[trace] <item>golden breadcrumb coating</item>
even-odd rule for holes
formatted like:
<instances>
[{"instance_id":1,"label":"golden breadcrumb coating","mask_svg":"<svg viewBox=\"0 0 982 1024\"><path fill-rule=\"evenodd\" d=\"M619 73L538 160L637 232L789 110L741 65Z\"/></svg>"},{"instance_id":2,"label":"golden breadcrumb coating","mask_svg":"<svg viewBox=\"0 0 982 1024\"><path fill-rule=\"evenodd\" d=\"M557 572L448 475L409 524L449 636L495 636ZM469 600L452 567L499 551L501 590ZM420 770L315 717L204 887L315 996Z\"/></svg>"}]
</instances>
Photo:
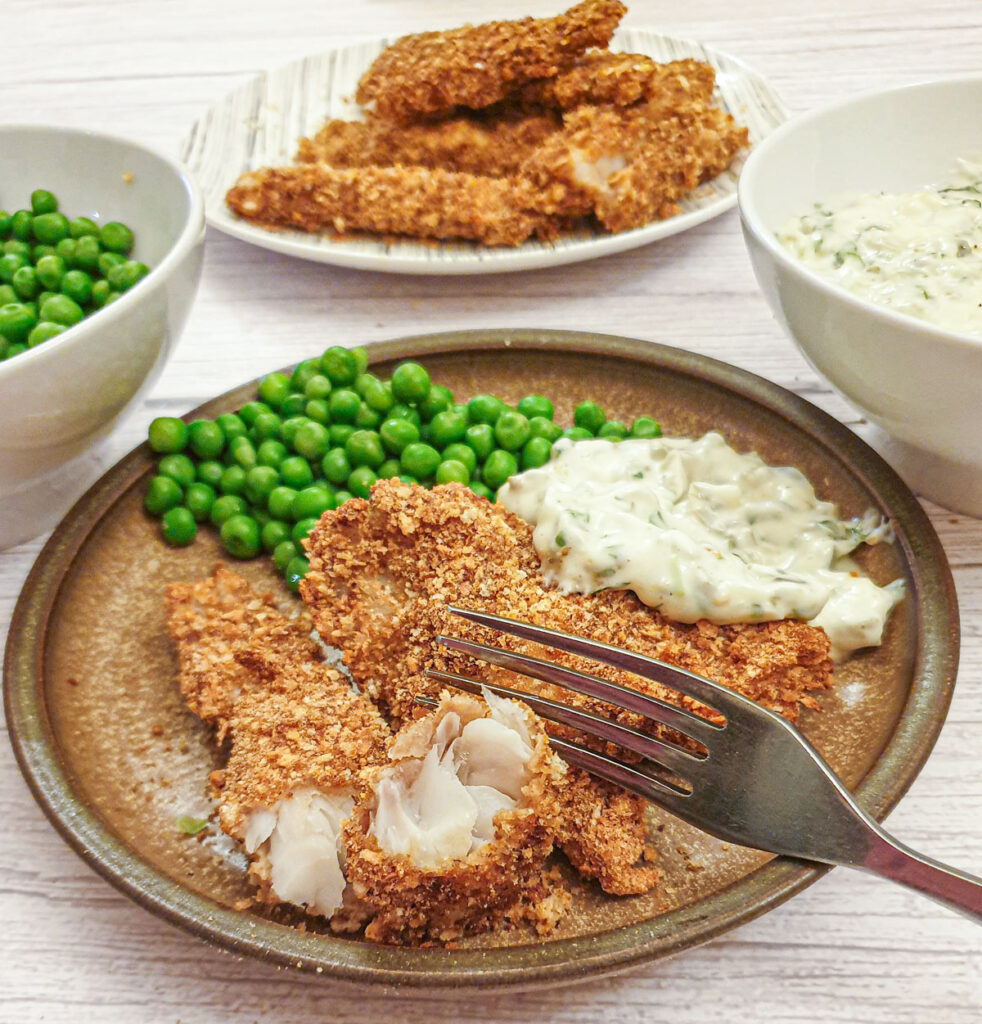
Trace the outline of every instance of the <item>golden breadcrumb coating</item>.
<instances>
[{"instance_id":1,"label":"golden breadcrumb coating","mask_svg":"<svg viewBox=\"0 0 982 1024\"><path fill-rule=\"evenodd\" d=\"M454 117L440 121L401 125L391 123L371 114L364 122L329 120L314 137L300 140L296 161L300 163L325 163L338 168L377 166L410 165L492 177L504 177L515 174L523 162L540 142L559 128L559 118L552 114L517 115L510 110L493 117Z\"/></svg>"},{"instance_id":2,"label":"golden breadcrumb coating","mask_svg":"<svg viewBox=\"0 0 982 1024\"><path fill-rule=\"evenodd\" d=\"M458 106L482 109L504 98L512 87L530 79L551 77L565 69L590 47L605 47L627 8L617 0L583 0L564 14L551 18L493 22L481 25L405 36L384 50L361 78L355 97L360 104L374 103L375 112L390 120L407 120L447 112Z\"/></svg>"},{"instance_id":3,"label":"golden breadcrumb coating","mask_svg":"<svg viewBox=\"0 0 982 1024\"><path fill-rule=\"evenodd\" d=\"M237 654L237 659L257 676L258 684L243 693L234 706L230 718L231 751L221 780L219 821L223 830L241 840L247 815L257 808L268 808L297 789L310 786L322 790L355 786L361 769L383 761L390 730L371 701L354 691L340 671L309 657L309 651L295 642L295 632L278 625L258 631L249 647Z\"/></svg>"},{"instance_id":4,"label":"golden breadcrumb coating","mask_svg":"<svg viewBox=\"0 0 982 1024\"><path fill-rule=\"evenodd\" d=\"M628 230L678 213L678 202L700 184L723 171L747 141L747 131L721 110L696 104L685 110L668 114L655 101L626 108L581 106L565 114L563 130L546 138L522 167L522 176L531 183L536 208L547 214L580 215L592 212L611 233Z\"/></svg>"},{"instance_id":5,"label":"golden breadcrumb coating","mask_svg":"<svg viewBox=\"0 0 982 1024\"><path fill-rule=\"evenodd\" d=\"M338 232L363 231L437 239L468 239L488 245L519 245L549 218L530 211L524 185L516 179L480 176L430 168L410 166L339 168L319 163L276 169L267 168L243 174L227 195L228 206L243 218L265 226L294 228L306 231L332 230Z\"/></svg>"},{"instance_id":6,"label":"golden breadcrumb coating","mask_svg":"<svg viewBox=\"0 0 982 1024\"><path fill-rule=\"evenodd\" d=\"M242 576L218 565L211 577L191 583L169 584L165 592L168 631L176 646L179 660L179 686L190 710L208 724L216 726L219 743L225 737L236 698L253 681L253 673L236 659L236 655L248 648L257 629L278 626L313 658L317 649L310 639L311 624L306 614L291 621L275 608L271 594L258 595Z\"/></svg>"},{"instance_id":7,"label":"golden breadcrumb coating","mask_svg":"<svg viewBox=\"0 0 982 1024\"><path fill-rule=\"evenodd\" d=\"M503 924L530 920L541 934L549 932L572 900L555 873L544 868L553 844L552 832L568 768L552 750L540 722L525 705L515 704L523 713L532 751L527 767L529 775L516 808L500 810L494 817L494 837L461 859L449 859L435 868L418 867L407 853L385 853L370 830L377 803L375 788L382 777L413 779L419 771L424 755L435 743L438 724L448 715L458 715L461 726L490 714L487 705L471 696L443 694L437 710L405 727L395 737L389 751L390 764L365 773L367 789L343 827L347 876L356 896L374 910L375 916L366 928L366 937L383 942L449 941Z\"/></svg>"}]
</instances>

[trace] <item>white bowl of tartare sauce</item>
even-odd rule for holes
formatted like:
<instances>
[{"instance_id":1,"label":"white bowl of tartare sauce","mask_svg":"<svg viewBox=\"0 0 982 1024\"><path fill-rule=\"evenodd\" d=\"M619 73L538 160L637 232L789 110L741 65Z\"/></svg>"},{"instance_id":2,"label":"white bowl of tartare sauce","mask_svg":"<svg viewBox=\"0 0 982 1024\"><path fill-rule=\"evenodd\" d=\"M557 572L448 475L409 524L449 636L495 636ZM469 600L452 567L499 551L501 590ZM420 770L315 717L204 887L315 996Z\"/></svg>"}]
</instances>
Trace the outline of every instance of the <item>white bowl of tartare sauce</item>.
<instances>
[{"instance_id":1,"label":"white bowl of tartare sauce","mask_svg":"<svg viewBox=\"0 0 982 1024\"><path fill-rule=\"evenodd\" d=\"M752 152L742 172L739 188L740 218L756 276L774 313L814 367L863 413L870 425L858 428L919 493L947 507L982 517L982 178L982 120L970 115L982 105L982 75L917 84L863 95L789 121Z\"/></svg>"}]
</instances>

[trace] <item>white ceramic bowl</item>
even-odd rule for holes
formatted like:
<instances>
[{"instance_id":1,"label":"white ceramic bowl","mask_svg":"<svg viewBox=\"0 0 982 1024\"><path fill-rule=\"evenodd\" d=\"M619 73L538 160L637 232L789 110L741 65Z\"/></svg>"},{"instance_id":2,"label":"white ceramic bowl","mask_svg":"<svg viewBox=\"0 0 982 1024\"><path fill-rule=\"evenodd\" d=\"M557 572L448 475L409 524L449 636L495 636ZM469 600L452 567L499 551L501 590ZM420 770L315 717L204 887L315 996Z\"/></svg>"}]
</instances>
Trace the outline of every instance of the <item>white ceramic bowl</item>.
<instances>
[{"instance_id":1,"label":"white ceramic bowl","mask_svg":"<svg viewBox=\"0 0 982 1024\"><path fill-rule=\"evenodd\" d=\"M970 114L982 106L982 75L923 83L863 95L788 122L760 144L746 161L738 187L741 221L756 276L775 315L814 366L879 429L866 435L918 492L950 508L982 517L982 338L946 330L866 301L815 275L776 242L775 233L790 217L808 212L813 203L850 193L913 190L948 178L958 157L982 155L982 120Z\"/></svg>"},{"instance_id":2,"label":"white ceramic bowl","mask_svg":"<svg viewBox=\"0 0 982 1024\"><path fill-rule=\"evenodd\" d=\"M203 202L199 190L176 162L142 145L118 137L66 128L0 125L0 206L10 211L29 207L30 192L43 187L55 193L66 216L89 216L99 221L122 220L135 234L134 256L151 267L150 273L117 301L42 345L0 363L0 549L27 539L51 527L99 471L91 456L95 444L106 436L122 412L155 381L174 347L190 308L200 275L204 240Z\"/></svg>"}]
</instances>

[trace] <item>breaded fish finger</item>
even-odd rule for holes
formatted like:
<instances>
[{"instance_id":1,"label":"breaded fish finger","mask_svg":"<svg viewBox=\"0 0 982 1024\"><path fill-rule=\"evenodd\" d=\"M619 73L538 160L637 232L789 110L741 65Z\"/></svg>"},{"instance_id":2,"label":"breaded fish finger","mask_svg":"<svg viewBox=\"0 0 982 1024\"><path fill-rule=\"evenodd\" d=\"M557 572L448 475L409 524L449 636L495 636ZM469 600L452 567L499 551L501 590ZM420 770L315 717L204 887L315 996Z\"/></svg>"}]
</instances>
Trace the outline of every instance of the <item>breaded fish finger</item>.
<instances>
[{"instance_id":1,"label":"breaded fish finger","mask_svg":"<svg viewBox=\"0 0 982 1024\"><path fill-rule=\"evenodd\" d=\"M457 106L482 108L502 100L510 89L528 79L553 77L591 47L606 47L616 26L627 10L620 0L584 0L565 13L552 18L493 22L481 25L405 36L384 50L361 78L356 95L359 104L373 103L375 112L391 120L407 120L447 112Z\"/></svg>"}]
</instances>

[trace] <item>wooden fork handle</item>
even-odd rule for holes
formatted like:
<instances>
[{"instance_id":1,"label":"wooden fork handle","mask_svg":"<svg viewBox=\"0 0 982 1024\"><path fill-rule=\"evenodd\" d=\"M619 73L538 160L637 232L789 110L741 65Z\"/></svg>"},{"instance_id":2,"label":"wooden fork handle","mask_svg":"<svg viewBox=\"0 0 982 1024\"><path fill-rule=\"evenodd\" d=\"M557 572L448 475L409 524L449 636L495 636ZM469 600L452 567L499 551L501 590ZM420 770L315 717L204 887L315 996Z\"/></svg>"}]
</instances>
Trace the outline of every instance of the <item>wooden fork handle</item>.
<instances>
[{"instance_id":1,"label":"wooden fork handle","mask_svg":"<svg viewBox=\"0 0 982 1024\"><path fill-rule=\"evenodd\" d=\"M982 924L982 880L930 859L878 832L871 834L868 855L859 867L908 887Z\"/></svg>"}]
</instances>

